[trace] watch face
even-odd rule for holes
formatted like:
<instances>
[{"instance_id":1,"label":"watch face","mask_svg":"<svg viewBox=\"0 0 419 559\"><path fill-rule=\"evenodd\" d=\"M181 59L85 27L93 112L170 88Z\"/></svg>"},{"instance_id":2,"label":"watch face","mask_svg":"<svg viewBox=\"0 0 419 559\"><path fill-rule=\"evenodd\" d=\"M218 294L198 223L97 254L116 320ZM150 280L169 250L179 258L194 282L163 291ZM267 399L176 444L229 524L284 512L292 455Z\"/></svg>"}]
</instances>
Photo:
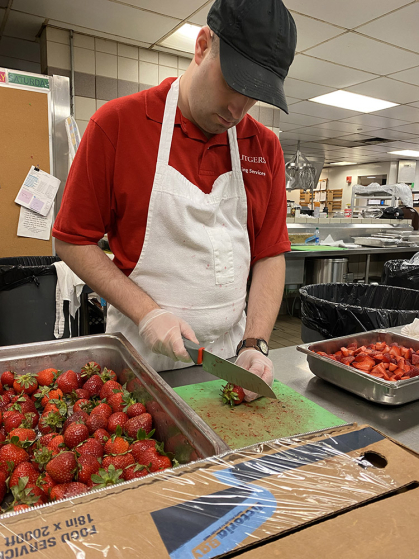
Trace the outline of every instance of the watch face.
<instances>
[{"instance_id":1,"label":"watch face","mask_svg":"<svg viewBox=\"0 0 419 559\"><path fill-rule=\"evenodd\" d=\"M264 354L267 354L269 349L268 346L268 345L264 340L260 340L259 345L260 348Z\"/></svg>"}]
</instances>

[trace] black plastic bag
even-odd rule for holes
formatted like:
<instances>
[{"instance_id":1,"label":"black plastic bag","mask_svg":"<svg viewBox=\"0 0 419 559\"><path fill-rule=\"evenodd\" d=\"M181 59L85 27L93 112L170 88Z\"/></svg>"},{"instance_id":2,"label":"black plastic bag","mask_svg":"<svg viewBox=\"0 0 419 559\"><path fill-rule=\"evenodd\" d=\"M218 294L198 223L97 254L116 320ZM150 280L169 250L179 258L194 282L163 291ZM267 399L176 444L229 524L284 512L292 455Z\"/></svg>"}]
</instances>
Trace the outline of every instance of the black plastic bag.
<instances>
[{"instance_id":1,"label":"black plastic bag","mask_svg":"<svg viewBox=\"0 0 419 559\"><path fill-rule=\"evenodd\" d=\"M48 275L52 275L56 276L56 270L52 263L60 261L60 258L53 256L31 256L27 257L0 258L0 291L5 291L13 289L23 284L32 282L36 285L39 285L38 277Z\"/></svg>"},{"instance_id":2,"label":"black plastic bag","mask_svg":"<svg viewBox=\"0 0 419 559\"><path fill-rule=\"evenodd\" d=\"M410 289L419 290L419 265L409 264L409 262L405 260L390 260L385 263L381 280L382 284L386 285L406 288Z\"/></svg>"},{"instance_id":3,"label":"black plastic bag","mask_svg":"<svg viewBox=\"0 0 419 559\"><path fill-rule=\"evenodd\" d=\"M378 329L395 327L413 322L414 318L419 318L419 291L397 287L382 285L330 283L304 286L300 289L301 303L301 317L303 325L308 329L316 331L325 339L343 336Z\"/></svg>"}]
</instances>

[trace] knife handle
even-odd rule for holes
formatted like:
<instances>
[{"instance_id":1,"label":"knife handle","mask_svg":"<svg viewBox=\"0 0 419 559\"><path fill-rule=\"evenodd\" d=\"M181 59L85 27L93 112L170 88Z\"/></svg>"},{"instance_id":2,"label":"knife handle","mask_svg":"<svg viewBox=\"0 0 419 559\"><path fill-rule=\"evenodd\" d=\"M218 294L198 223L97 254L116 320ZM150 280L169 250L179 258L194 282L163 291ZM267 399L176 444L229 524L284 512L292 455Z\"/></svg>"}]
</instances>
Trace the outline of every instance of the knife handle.
<instances>
[{"instance_id":1,"label":"knife handle","mask_svg":"<svg viewBox=\"0 0 419 559\"><path fill-rule=\"evenodd\" d=\"M194 363L199 365L202 364L203 356L203 352L204 348L190 340L182 336L182 339L184 343L185 347L188 352Z\"/></svg>"}]
</instances>

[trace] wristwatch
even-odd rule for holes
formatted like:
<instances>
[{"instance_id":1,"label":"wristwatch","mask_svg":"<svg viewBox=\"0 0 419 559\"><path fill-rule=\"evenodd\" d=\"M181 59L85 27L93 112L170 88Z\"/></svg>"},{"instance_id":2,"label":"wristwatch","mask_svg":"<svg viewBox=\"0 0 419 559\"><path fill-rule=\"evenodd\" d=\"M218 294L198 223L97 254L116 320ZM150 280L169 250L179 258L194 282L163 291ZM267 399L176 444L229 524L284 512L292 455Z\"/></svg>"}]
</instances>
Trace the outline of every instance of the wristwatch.
<instances>
[{"instance_id":1,"label":"wristwatch","mask_svg":"<svg viewBox=\"0 0 419 559\"><path fill-rule=\"evenodd\" d=\"M253 348L258 350L267 357L269 350L268 343L263 339L252 338L248 338L241 341L238 345L236 351L236 356L238 355L241 349L246 348Z\"/></svg>"}]
</instances>

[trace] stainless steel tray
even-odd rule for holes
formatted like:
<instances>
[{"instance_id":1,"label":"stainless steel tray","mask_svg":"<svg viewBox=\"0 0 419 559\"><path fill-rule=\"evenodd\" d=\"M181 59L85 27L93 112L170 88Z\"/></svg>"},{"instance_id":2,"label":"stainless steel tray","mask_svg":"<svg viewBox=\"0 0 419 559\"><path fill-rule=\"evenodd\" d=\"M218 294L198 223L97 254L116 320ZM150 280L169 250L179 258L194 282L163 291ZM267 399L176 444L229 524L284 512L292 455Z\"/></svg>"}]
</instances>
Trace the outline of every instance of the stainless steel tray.
<instances>
[{"instance_id":1,"label":"stainless steel tray","mask_svg":"<svg viewBox=\"0 0 419 559\"><path fill-rule=\"evenodd\" d=\"M156 432L156 438L165 443L165 450L173 452L179 463L183 464L225 452L230 449L218 436L169 386L141 357L121 333L77 337L69 339L0 347L0 374L6 370L12 370L17 373L36 372L48 367L52 367L62 370L73 369L77 371L87 362L93 360L104 366L115 371L121 384L127 383L127 389L139 396L152 416Z\"/></svg>"},{"instance_id":2,"label":"stainless steel tray","mask_svg":"<svg viewBox=\"0 0 419 559\"><path fill-rule=\"evenodd\" d=\"M309 367L312 373L321 378L362 397L367 400L388 405L399 405L419 399L419 377L396 382L388 381L371 376L356 369L317 354L316 351L323 351L330 354L337 351L342 347L356 340L359 345L367 345L381 340L388 344L396 343L413 348L416 352L419 348L419 341L402 335L382 330L376 330L363 333L310 343L297 346L297 350L306 354Z\"/></svg>"},{"instance_id":3,"label":"stainless steel tray","mask_svg":"<svg viewBox=\"0 0 419 559\"><path fill-rule=\"evenodd\" d=\"M379 248L386 247L397 247L397 241L393 239L386 238L372 237L352 237L355 243L362 246L381 247Z\"/></svg>"}]
</instances>

